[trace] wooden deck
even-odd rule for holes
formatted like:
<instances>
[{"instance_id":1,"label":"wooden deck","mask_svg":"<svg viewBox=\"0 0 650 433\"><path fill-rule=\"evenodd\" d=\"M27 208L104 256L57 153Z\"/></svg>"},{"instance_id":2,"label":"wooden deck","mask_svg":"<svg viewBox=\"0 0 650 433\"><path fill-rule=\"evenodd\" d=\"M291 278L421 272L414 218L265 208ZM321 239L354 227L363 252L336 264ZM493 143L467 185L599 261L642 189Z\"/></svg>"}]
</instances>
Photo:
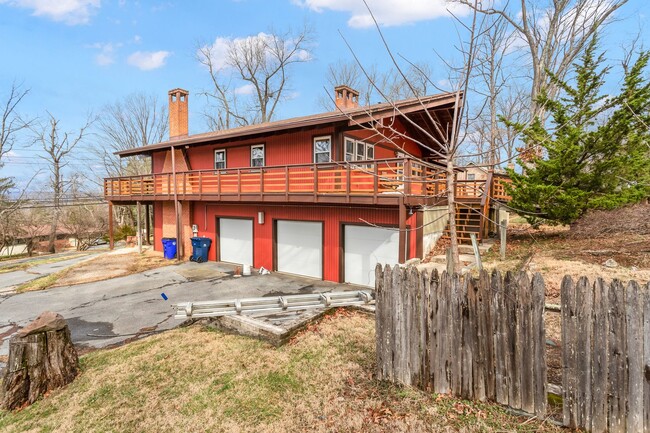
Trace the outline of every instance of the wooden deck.
<instances>
[{"instance_id":1,"label":"wooden deck","mask_svg":"<svg viewBox=\"0 0 650 433\"><path fill-rule=\"evenodd\" d=\"M232 168L220 170L200 170L172 173L160 173L138 176L104 179L104 195L107 200L115 202L160 201L173 199L199 201L323 203L342 203L388 205L397 205L403 196L406 205L434 205L446 203L446 185L445 174L440 167L407 158L364 161L351 163L341 162L262 167L258 168ZM458 199L479 202L486 193L486 181L456 181L456 195ZM503 186L500 182L498 188L493 185L491 193L506 196Z\"/></svg>"}]
</instances>

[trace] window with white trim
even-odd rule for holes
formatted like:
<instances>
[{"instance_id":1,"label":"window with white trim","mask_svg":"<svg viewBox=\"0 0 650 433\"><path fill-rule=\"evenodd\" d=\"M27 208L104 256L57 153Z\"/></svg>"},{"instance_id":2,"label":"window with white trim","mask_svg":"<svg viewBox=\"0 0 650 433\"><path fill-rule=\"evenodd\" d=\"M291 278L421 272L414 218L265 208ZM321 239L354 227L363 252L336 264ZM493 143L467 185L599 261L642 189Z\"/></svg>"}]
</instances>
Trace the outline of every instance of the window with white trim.
<instances>
[{"instance_id":1,"label":"window with white trim","mask_svg":"<svg viewBox=\"0 0 650 433\"><path fill-rule=\"evenodd\" d=\"M355 161L355 140L354 140L350 138L345 138L344 142L345 148L345 161L351 162L350 161Z\"/></svg>"},{"instance_id":2,"label":"window with white trim","mask_svg":"<svg viewBox=\"0 0 650 433\"><path fill-rule=\"evenodd\" d=\"M251 146L251 167L263 167L265 164L265 148L263 144Z\"/></svg>"},{"instance_id":3,"label":"window with white trim","mask_svg":"<svg viewBox=\"0 0 650 433\"><path fill-rule=\"evenodd\" d=\"M224 169L227 167L226 156L226 152L225 148L220 150L215 150L214 155L214 168L217 169Z\"/></svg>"},{"instance_id":4,"label":"window with white trim","mask_svg":"<svg viewBox=\"0 0 650 433\"><path fill-rule=\"evenodd\" d=\"M372 160L375 158L374 152L374 144L365 142L360 140L355 140L351 138L344 138L345 161L350 162L355 161Z\"/></svg>"},{"instance_id":5,"label":"window with white trim","mask_svg":"<svg viewBox=\"0 0 650 433\"><path fill-rule=\"evenodd\" d=\"M314 152L314 163L331 162L331 136L322 136L320 137L315 137L314 140L313 150Z\"/></svg>"}]
</instances>

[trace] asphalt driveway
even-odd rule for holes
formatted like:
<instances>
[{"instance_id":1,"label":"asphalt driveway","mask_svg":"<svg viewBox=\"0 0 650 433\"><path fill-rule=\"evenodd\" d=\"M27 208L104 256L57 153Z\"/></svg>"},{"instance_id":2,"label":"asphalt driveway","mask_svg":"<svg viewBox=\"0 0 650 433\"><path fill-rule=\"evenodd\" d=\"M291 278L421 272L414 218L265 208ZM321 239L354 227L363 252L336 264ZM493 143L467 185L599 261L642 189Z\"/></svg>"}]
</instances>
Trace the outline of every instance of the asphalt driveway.
<instances>
[{"instance_id":1,"label":"asphalt driveway","mask_svg":"<svg viewBox=\"0 0 650 433\"><path fill-rule=\"evenodd\" d=\"M8 354L9 336L34 319L42 312L48 310L60 313L68 321L74 343L80 346L103 347L122 342L136 335L153 331L171 329L181 322L173 318L171 305L180 302L267 296L286 294L323 292L356 289L349 286L280 274L258 275L237 278L232 276L232 266L212 262L200 264L189 262L155 269L141 273L104 281L18 294L0 295L0 356ZM161 293L165 293L168 300L162 298Z\"/></svg>"}]
</instances>

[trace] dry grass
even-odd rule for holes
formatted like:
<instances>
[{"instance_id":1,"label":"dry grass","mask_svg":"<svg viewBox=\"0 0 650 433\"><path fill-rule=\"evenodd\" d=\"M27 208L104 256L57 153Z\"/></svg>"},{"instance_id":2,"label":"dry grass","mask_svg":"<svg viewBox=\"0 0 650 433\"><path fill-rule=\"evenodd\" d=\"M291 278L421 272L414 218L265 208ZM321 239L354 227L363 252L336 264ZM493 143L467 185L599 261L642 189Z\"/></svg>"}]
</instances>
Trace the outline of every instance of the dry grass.
<instances>
[{"instance_id":1,"label":"dry grass","mask_svg":"<svg viewBox=\"0 0 650 433\"><path fill-rule=\"evenodd\" d=\"M74 265L55 273L25 283L17 287L17 292L35 291L60 286L68 286L105 280L142 272L175 263L164 259L160 256L155 254L146 254L131 253L127 254L103 254L90 260Z\"/></svg>"},{"instance_id":2,"label":"dry grass","mask_svg":"<svg viewBox=\"0 0 650 433\"><path fill-rule=\"evenodd\" d=\"M0 274L21 270L25 270L38 265L49 264L72 259L82 256L87 255L87 253L80 253L72 255L59 257L45 257L41 259L36 259L28 262L2 265L0 265Z\"/></svg>"},{"instance_id":3,"label":"dry grass","mask_svg":"<svg viewBox=\"0 0 650 433\"><path fill-rule=\"evenodd\" d=\"M120 348L90 353L82 358L82 374L73 384L24 410L16 413L0 412L0 430L6 433L24 431L82 432L97 431L140 432L144 431L213 432L342 432L561 431L548 425L511 416L498 406L467 402L378 382L373 379L374 361L374 319L360 313L338 312L295 337L289 345L279 348L254 340L197 327L173 330Z\"/></svg>"}]
</instances>

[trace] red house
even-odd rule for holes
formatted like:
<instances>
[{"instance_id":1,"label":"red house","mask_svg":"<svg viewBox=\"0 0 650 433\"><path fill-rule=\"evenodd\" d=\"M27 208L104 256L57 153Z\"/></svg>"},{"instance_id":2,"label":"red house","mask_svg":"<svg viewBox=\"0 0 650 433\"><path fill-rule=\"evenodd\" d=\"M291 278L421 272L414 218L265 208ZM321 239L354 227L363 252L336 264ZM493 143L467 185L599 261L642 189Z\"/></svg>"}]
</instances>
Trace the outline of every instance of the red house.
<instances>
[{"instance_id":1,"label":"red house","mask_svg":"<svg viewBox=\"0 0 650 433\"><path fill-rule=\"evenodd\" d=\"M424 223L427 213L446 203L444 174L431 151L415 142L425 138L424 130L435 135L439 129L431 123L432 118L445 130L449 128L456 98L454 94L442 94L397 102L398 111L389 103L359 108L357 92L345 86L335 88L337 111L188 136L188 92L179 88L169 92L170 141L119 152L119 156L151 155L152 175L105 179L105 196L110 206L140 203L150 205L153 211L154 248L162 251L161 239L167 237L182 239L178 246L179 257L188 257L191 252L190 237L194 235L210 237L213 241L208 260L247 264L271 270L339 282L373 285L375 263L403 263L409 259L423 256L430 231ZM467 200L471 208L480 208L493 182L489 180L457 186L457 193ZM486 232L481 226L466 231Z\"/></svg>"}]
</instances>

